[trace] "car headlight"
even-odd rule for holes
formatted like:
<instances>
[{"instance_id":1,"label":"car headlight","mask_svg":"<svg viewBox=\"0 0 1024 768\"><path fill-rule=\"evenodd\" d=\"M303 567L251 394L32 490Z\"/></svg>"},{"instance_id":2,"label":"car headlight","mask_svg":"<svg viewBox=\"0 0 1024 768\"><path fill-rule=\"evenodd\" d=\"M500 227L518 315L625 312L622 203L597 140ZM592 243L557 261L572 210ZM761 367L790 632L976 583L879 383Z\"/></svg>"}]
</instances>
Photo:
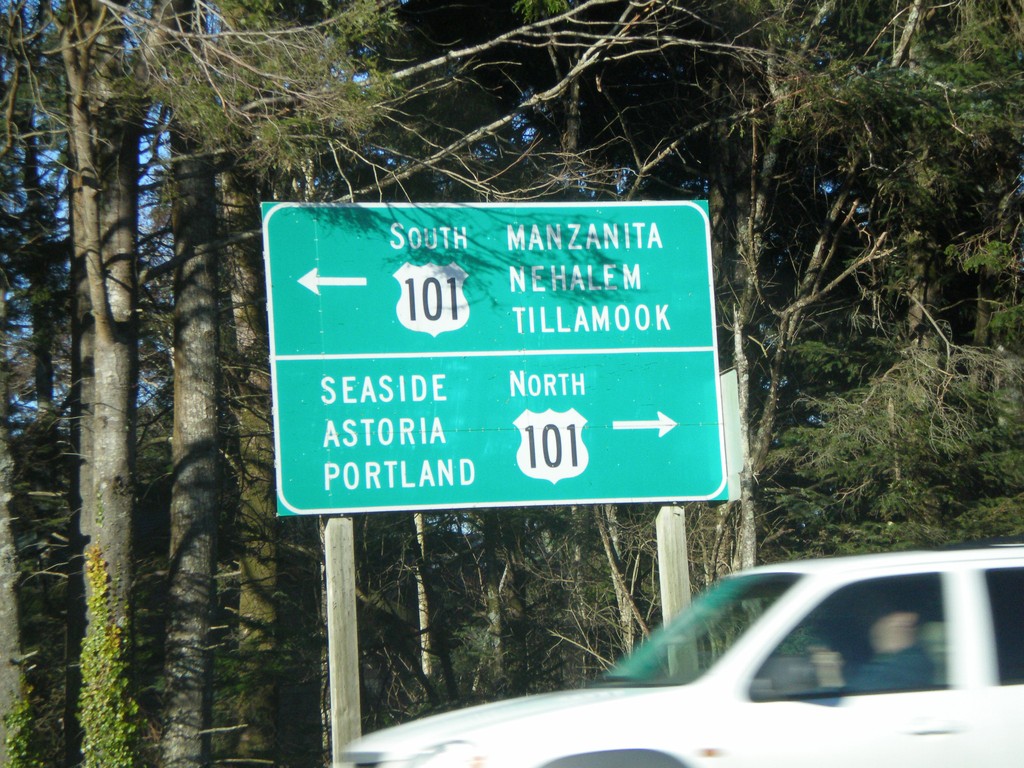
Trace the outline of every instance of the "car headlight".
<instances>
[{"instance_id":1,"label":"car headlight","mask_svg":"<svg viewBox=\"0 0 1024 768\"><path fill-rule=\"evenodd\" d=\"M473 744L463 741L454 741L439 745L411 762L410 768L486 768L486 759L482 751Z\"/></svg>"}]
</instances>

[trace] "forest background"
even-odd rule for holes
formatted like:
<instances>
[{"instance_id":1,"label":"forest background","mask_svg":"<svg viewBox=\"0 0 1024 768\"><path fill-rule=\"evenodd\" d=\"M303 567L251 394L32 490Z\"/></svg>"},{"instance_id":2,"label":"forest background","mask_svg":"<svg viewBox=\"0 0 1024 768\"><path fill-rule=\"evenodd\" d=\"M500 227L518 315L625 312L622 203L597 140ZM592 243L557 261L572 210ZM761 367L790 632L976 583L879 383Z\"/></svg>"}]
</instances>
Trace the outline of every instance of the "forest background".
<instances>
[{"instance_id":1,"label":"forest background","mask_svg":"<svg viewBox=\"0 0 1024 768\"><path fill-rule=\"evenodd\" d=\"M276 518L259 200L448 202L710 200L722 367L738 371L747 457L740 502L685 506L694 587L757 561L924 546L1024 532L1024 220L1024 4L1019 0L648 0L344 0L4 0L0 35L2 332L0 371L0 764L11 766L315 766L326 762L322 518ZM601 506L376 514L356 518L364 728L369 729L476 701L581 684L631 647L660 620L653 507Z\"/></svg>"}]
</instances>

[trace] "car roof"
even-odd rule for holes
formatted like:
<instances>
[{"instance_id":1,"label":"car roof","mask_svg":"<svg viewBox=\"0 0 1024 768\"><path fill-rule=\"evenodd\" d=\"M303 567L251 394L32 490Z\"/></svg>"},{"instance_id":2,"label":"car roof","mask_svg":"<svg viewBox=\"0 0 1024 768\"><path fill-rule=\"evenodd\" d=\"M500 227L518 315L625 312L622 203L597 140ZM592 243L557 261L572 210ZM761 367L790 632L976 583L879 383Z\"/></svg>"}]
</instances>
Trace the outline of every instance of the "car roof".
<instances>
[{"instance_id":1,"label":"car roof","mask_svg":"<svg viewBox=\"0 0 1024 768\"><path fill-rule=\"evenodd\" d=\"M1018 562L1024 566L1024 542L1011 541L1007 542L995 542L982 546L969 546L930 550L918 550L842 556L774 563L758 566L745 572L778 573L793 573L816 575L897 568L933 568L965 563L994 564L1002 562Z\"/></svg>"}]
</instances>

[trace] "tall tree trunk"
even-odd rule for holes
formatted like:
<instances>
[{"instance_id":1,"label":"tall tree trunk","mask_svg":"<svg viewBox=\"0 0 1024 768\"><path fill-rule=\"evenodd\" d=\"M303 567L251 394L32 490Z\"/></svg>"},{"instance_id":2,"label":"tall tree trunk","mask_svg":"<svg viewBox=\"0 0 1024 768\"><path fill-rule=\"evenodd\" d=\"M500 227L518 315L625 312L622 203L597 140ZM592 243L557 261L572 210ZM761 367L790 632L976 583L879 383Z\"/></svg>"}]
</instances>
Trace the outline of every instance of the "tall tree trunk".
<instances>
[{"instance_id":1,"label":"tall tree trunk","mask_svg":"<svg viewBox=\"0 0 1024 768\"><path fill-rule=\"evenodd\" d=\"M13 270L16 262L33 293L30 310L31 336L28 341L34 365L35 418L26 430L30 440L31 462L58 472L62 470L65 443L59 431L59 417L54 402L54 371L53 354L65 297L61 295L60 282L53 277L66 266L66 249L54 242L53 219L49 212L52 201L44 181L46 153L42 150L43 140L36 132L39 116L37 105L29 104L13 113L11 125L22 143L24 155L20 170L25 203L23 218L28 225L27 239L8 254L7 268ZM0 766L9 763L8 737L19 738L19 734L12 731L7 719L11 711L26 694L24 687L25 670L19 666L22 631L18 595L18 558L15 530L30 530L36 522L31 507L11 510L17 462L11 454L9 422L10 412L9 382L11 359L3 359L0 366ZM0 326L5 350L11 342L7 317L7 298L12 288L5 274L0 283ZM49 493L54 490L53 474L34 479L31 490ZM24 60L15 78L32 77L31 70L38 61ZM34 23L27 21L24 28L31 29ZM25 516L16 522L15 514Z\"/></svg>"},{"instance_id":2,"label":"tall tree trunk","mask_svg":"<svg viewBox=\"0 0 1024 768\"><path fill-rule=\"evenodd\" d=\"M734 340L734 363L738 379L740 435L741 454L745 457L739 477L740 486L739 501L733 505L739 508L738 530L733 568L740 569L753 566L756 560L756 528L755 479L751 451L750 429L747 425L752 423L750 400L750 366L744 349L745 333L742 321L743 314L737 306L734 312L733 336Z\"/></svg>"},{"instance_id":3,"label":"tall tree trunk","mask_svg":"<svg viewBox=\"0 0 1024 768\"><path fill-rule=\"evenodd\" d=\"M165 679L164 726L161 747L164 768L198 768L209 764L212 691L212 660L209 637L214 605L220 457L218 442L218 318L216 253L211 246L215 234L217 214L213 168L207 157L193 155L197 148L179 135L172 136L177 194L174 202L173 225L176 259L180 260L175 279L173 480Z\"/></svg>"},{"instance_id":4,"label":"tall tree trunk","mask_svg":"<svg viewBox=\"0 0 1024 768\"><path fill-rule=\"evenodd\" d=\"M55 369L53 355L63 306L55 266L66 267L66 250L60 245L45 246L43 251L31 242L21 256L24 273L29 284L37 292L31 304L31 354L35 364L34 379L34 394L36 402L36 418L31 429L37 434L33 448L41 463L60 462L61 440L58 431L58 415L54 400ZM26 199L25 218L29 220L39 243L45 244L52 239L52 217L48 211L51 201L47 199L42 177L44 172L40 160L40 141L34 131L36 116L32 110L17 126L25 144L22 177Z\"/></svg>"},{"instance_id":5,"label":"tall tree trunk","mask_svg":"<svg viewBox=\"0 0 1024 768\"><path fill-rule=\"evenodd\" d=\"M487 661L483 661L473 682L473 692L478 693L488 685L503 684L505 676L506 630L501 601L501 577L502 567L498 560L498 543L501 529L500 524L493 516L482 517L483 552L482 574L484 606L490 657L489 679L481 678Z\"/></svg>"},{"instance_id":6,"label":"tall tree trunk","mask_svg":"<svg viewBox=\"0 0 1024 768\"><path fill-rule=\"evenodd\" d=\"M113 618L121 626L127 626L132 580L131 542L134 505L135 429L137 361L136 270L135 251L139 137L134 129L126 126L114 134L116 154L105 159L102 185L108 190L99 209L101 251L89 254L86 263L96 332L94 357L95 397L93 407L93 512L87 533L92 543L99 547L112 580Z\"/></svg>"},{"instance_id":7,"label":"tall tree trunk","mask_svg":"<svg viewBox=\"0 0 1024 768\"><path fill-rule=\"evenodd\" d=\"M271 415L266 304L262 265L259 249L252 243L237 243L228 249L226 280L233 309L233 333L227 338L236 359L229 387L233 395L230 406L238 436L233 448L235 482L239 492L239 514L237 530L242 550L238 558L240 574L238 609L240 628L240 650L247 669L245 694L239 698L238 720L246 725L237 749L241 756L265 759L274 757L278 687L271 665L264 662L277 651L273 630L277 617L277 531ZM252 181L232 173L225 175L224 217L230 232L250 231L260 218Z\"/></svg>"},{"instance_id":8,"label":"tall tree trunk","mask_svg":"<svg viewBox=\"0 0 1024 768\"><path fill-rule=\"evenodd\" d=\"M82 494L92 487L92 465L86 458L92 454L93 348L93 327L85 275L85 266L77 251L71 262L70 275L71 311L71 362L70 423L70 475L68 504L71 514L69 525L66 562L67 576L65 658L65 702L63 722L64 730L65 766L77 766L80 758L81 735L77 719L77 703L81 688L81 675L78 660L86 624L85 591L83 561L86 542L81 518L85 502Z\"/></svg>"},{"instance_id":9,"label":"tall tree trunk","mask_svg":"<svg viewBox=\"0 0 1024 768\"><path fill-rule=\"evenodd\" d=\"M751 442L753 417L748 397L752 374L746 341L746 329L754 322L758 304L757 272L761 246L759 217L765 214L768 189L764 171L771 172L771 167L763 168L759 158L758 137L756 129L737 131L730 116L724 113L719 133L720 151L713 156L709 205L714 216L713 243L721 267L718 272L720 295L734 297L734 301L722 313L722 318L729 318L734 341L733 364L737 368L740 399L740 426L742 439L748 446ZM756 502L752 480L757 470L749 457L741 477L740 499L729 505L729 530L722 533L727 539L732 533L733 547L730 565L734 570L752 565L756 547ZM742 113L749 105L734 101L735 95L748 92L747 74L735 64L723 64L712 90L713 100L722 100L722 111ZM777 156L769 153L768 160L773 163Z\"/></svg>"},{"instance_id":10,"label":"tall tree trunk","mask_svg":"<svg viewBox=\"0 0 1024 768\"><path fill-rule=\"evenodd\" d=\"M736 542L731 564L734 571L756 565L758 503L755 480L767 458L778 410L777 394L781 384L783 358L788 352L789 335L799 322L794 316L790 327L781 329L769 371L764 376L769 390L756 421L750 394L760 386L747 338L748 329L758 323L758 314L763 312L759 271L767 251L764 234L769 227L784 144L774 128L776 110L785 109L791 82L774 57L769 57L762 75L745 71L740 63L726 63L713 89L713 98L724 103L719 131L721 151L714 155L712 170L711 204L717 220L713 237L730 287L721 294L737 297L729 311L740 391L740 423L748 458L741 478L740 500L730 506L735 506ZM811 29L812 34L833 11L836 0L820 0ZM736 130L734 116L746 113L752 116L744 119L745 130ZM809 32L800 45L806 51L816 38ZM812 281L802 288L818 290L820 285ZM832 236L829 229L822 238Z\"/></svg>"},{"instance_id":11,"label":"tall tree trunk","mask_svg":"<svg viewBox=\"0 0 1024 768\"><path fill-rule=\"evenodd\" d=\"M132 576L130 556L134 497L135 419L137 357L136 276L135 250L138 178L138 128L130 123L127 105L118 101L116 79L108 68L121 66L123 30L117 25L105 27L110 18L98 0L76 0L68 5L61 48L68 88L71 219L74 261L81 266L82 284L88 299L88 321L82 318L78 330L90 336L92 367L84 357L79 362L81 406L80 447L78 528L72 540L96 549L105 578L109 579L107 620L121 632L127 634ZM116 680L83 680L82 696L115 691ZM69 763L76 764L78 729L72 716L66 722ZM86 741L111 735L104 726L95 725L83 735ZM76 664L77 647L69 647L69 665ZM79 354L88 355L89 345L79 339ZM70 553L81 563L81 551ZM93 632L107 631L101 627L92 627Z\"/></svg>"},{"instance_id":12,"label":"tall tree trunk","mask_svg":"<svg viewBox=\"0 0 1024 768\"><path fill-rule=\"evenodd\" d=\"M94 336L91 428L92 452L82 458L91 465L91 485L82 490L82 532L100 551L112 578L115 621L125 623L131 583L130 547L133 494L137 317L135 248L138 176L138 131L121 116L110 95L114 86L103 75L100 44L108 38L98 26L103 14L99 4L80 0L71 7L76 22L67 26L63 50L69 91L72 213L75 256L83 263Z\"/></svg>"},{"instance_id":13,"label":"tall tree trunk","mask_svg":"<svg viewBox=\"0 0 1024 768\"><path fill-rule=\"evenodd\" d=\"M427 557L425 516L421 513L414 513L414 521L418 550L418 555L414 570L414 575L417 592L419 635L420 665L424 678L430 679L432 671L432 656L433 658L431 615L428 592L426 581L426 567Z\"/></svg>"},{"instance_id":14,"label":"tall tree trunk","mask_svg":"<svg viewBox=\"0 0 1024 768\"><path fill-rule=\"evenodd\" d=\"M21 654L20 623L17 588L18 578L18 564L11 522L11 507L14 467L8 441L7 419L8 415L7 376L7 360L0 360L0 765L8 765L7 743L9 732L9 717L21 701L24 694L21 669L19 663ZM8 335L6 328L7 311L6 306L7 285L0 285L0 336L6 343Z\"/></svg>"}]
</instances>

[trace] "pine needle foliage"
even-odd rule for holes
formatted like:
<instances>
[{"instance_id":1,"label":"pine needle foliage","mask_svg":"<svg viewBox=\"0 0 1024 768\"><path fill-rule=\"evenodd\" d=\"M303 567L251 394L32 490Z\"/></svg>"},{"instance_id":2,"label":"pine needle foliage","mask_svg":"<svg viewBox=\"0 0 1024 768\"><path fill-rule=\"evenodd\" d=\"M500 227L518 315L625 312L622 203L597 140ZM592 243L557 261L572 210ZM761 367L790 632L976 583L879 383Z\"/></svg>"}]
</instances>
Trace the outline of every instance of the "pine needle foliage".
<instances>
[{"instance_id":1,"label":"pine needle foliage","mask_svg":"<svg viewBox=\"0 0 1024 768\"><path fill-rule=\"evenodd\" d=\"M178 128L212 151L228 151L255 164L307 172L312 158L329 146L338 151L374 126L379 105L394 90L388 78L377 66L376 49L394 30L393 12L374 0L354 0L339 7L299 3L273 8L262 2L232 2L224 5L220 16L192 34L154 35L145 60L152 100L170 106Z\"/></svg>"},{"instance_id":2,"label":"pine needle foliage","mask_svg":"<svg viewBox=\"0 0 1024 768\"><path fill-rule=\"evenodd\" d=\"M945 350L905 348L889 367L846 393L806 399L807 425L786 431L774 458L776 468L788 466L776 497L786 516L791 536L820 547L822 552L894 549L1024 533L1024 416L1019 397L1024 377L1018 360L974 347Z\"/></svg>"}]
</instances>

